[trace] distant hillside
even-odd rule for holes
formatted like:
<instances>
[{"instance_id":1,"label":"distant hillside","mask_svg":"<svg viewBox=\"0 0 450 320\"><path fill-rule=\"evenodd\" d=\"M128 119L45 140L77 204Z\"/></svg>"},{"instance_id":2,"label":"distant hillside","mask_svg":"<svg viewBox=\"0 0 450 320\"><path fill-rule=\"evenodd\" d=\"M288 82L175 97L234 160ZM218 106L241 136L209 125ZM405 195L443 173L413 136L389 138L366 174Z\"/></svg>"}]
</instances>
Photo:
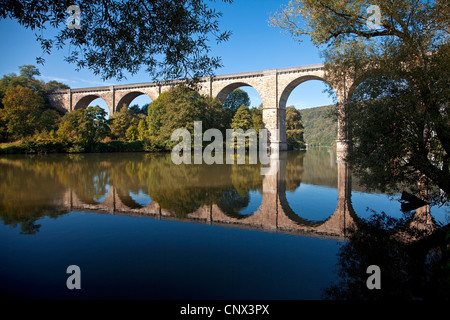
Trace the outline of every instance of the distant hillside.
<instances>
[{"instance_id":1,"label":"distant hillside","mask_svg":"<svg viewBox=\"0 0 450 320\"><path fill-rule=\"evenodd\" d=\"M334 104L329 106L325 106L306 109L300 110L304 127L304 137L305 143L310 146L319 145L325 145L332 146L335 142L337 138L337 123L330 114L331 114L334 108Z\"/></svg>"}]
</instances>

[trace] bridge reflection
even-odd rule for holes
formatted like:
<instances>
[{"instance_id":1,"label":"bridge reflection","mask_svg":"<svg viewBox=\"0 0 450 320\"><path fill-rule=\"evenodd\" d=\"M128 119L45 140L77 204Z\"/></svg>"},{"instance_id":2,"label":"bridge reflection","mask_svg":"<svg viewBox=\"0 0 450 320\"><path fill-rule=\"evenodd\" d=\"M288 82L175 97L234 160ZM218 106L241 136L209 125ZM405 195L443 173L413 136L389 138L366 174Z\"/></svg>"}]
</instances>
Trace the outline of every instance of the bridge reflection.
<instances>
[{"instance_id":1,"label":"bridge reflection","mask_svg":"<svg viewBox=\"0 0 450 320\"><path fill-rule=\"evenodd\" d=\"M201 222L211 224L223 224L274 231L323 235L338 237L344 237L347 229L353 226L356 217L351 204L351 177L347 164L342 162L337 163L337 182L338 196L336 210L330 213L329 218L323 221L312 221L302 218L292 210L286 198L286 188L287 172L287 152L281 152L277 161L271 165L278 166L278 171L272 175L261 176L262 182L260 188L262 199L258 209L249 215L240 215L238 211L226 206L224 199L199 206L196 210L186 214L183 220ZM88 202L82 199L73 188L67 188L63 197L63 205L68 211L85 210L115 214L124 214L136 216L147 216L165 219L177 219L177 215L171 210L165 208L153 199L146 207L137 203L130 197L128 190L115 187L111 182L106 198L100 203ZM297 161L302 161L304 157L299 157Z\"/></svg>"},{"instance_id":2,"label":"bridge reflection","mask_svg":"<svg viewBox=\"0 0 450 320\"><path fill-rule=\"evenodd\" d=\"M5 191L0 199L0 213L3 220L23 223L27 215L30 221L37 221L39 211L47 215L51 207L54 216L72 211L91 211L110 214L180 220L290 233L342 238L346 236L350 228L355 227L359 219L353 210L351 198L352 178L350 171L341 154L329 153L325 150L304 153L280 152L277 161L270 163L277 168L275 174L262 176L259 165L174 165L166 155L133 154L111 155L57 155L40 158L16 158L0 159L1 173L0 189ZM307 219L291 208L285 192L295 190L303 182L337 188L336 208L329 212L326 219L320 221ZM426 206L416 211L416 223L431 222L430 209ZM145 199L137 199L139 194Z\"/></svg>"}]
</instances>

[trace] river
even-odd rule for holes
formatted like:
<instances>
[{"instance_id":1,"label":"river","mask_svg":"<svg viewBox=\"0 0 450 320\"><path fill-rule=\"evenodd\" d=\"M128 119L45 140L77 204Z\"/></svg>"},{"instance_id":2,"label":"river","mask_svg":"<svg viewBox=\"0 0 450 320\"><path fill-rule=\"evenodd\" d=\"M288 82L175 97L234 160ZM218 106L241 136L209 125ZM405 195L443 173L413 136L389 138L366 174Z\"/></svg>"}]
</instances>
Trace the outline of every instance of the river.
<instances>
[{"instance_id":1,"label":"river","mask_svg":"<svg viewBox=\"0 0 450 320\"><path fill-rule=\"evenodd\" d=\"M261 165L174 165L169 154L129 153L85 154L17 155L1 156L0 161L0 287L2 296L9 298L24 298L184 299L322 299L326 288L336 280L337 256L355 219L366 219L374 212L384 212L393 217L402 217L399 196L367 192L348 171L346 164L338 163L333 149L284 152L280 157L278 173L272 176L261 176ZM66 282L70 274L66 270L71 264L80 268L81 289L69 290ZM427 209L437 223L448 224L448 207Z\"/></svg>"}]
</instances>

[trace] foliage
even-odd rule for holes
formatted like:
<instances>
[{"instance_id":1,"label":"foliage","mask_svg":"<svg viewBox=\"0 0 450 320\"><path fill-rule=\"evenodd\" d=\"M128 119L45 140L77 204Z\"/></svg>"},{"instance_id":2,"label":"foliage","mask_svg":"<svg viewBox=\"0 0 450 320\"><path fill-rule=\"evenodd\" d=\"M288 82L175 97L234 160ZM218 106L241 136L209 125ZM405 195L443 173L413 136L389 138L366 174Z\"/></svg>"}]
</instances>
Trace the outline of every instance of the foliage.
<instances>
[{"instance_id":1,"label":"foliage","mask_svg":"<svg viewBox=\"0 0 450 320\"><path fill-rule=\"evenodd\" d=\"M157 138L154 136L147 136L142 140L143 146L143 150L149 152L154 152L166 150L166 145L165 141L162 141Z\"/></svg>"},{"instance_id":2,"label":"foliage","mask_svg":"<svg viewBox=\"0 0 450 320\"><path fill-rule=\"evenodd\" d=\"M71 88L67 85L63 83L53 80L50 81L44 84L43 88L46 93L49 93L58 90L64 89L68 89Z\"/></svg>"},{"instance_id":3,"label":"foliage","mask_svg":"<svg viewBox=\"0 0 450 320\"><path fill-rule=\"evenodd\" d=\"M243 105L247 107L250 107L250 99L246 91L243 90L239 88L231 92L226 98L223 103L223 107L228 110L232 111L232 115L233 114L237 111L239 107Z\"/></svg>"},{"instance_id":4,"label":"foliage","mask_svg":"<svg viewBox=\"0 0 450 320\"><path fill-rule=\"evenodd\" d=\"M127 128L125 136L126 136L126 140L131 142L136 141L138 140L139 134L138 128L134 125L129 126L128 129Z\"/></svg>"},{"instance_id":5,"label":"foliage","mask_svg":"<svg viewBox=\"0 0 450 320\"><path fill-rule=\"evenodd\" d=\"M192 135L194 126L194 121L202 120L203 115L200 104L201 95L185 86L179 86L159 96L149 107L148 125L151 135L156 135L162 140L170 140L172 132L179 128L185 128L189 130Z\"/></svg>"},{"instance_id":6,"label":"foliage","mask_svg":"<svg viewBox=\"0 0 450 320\"><path fill-rule=\"evenodd\" d=\"M383 213L373 215L370 219L359 222L357 228L350 231L350 238L340 249L338 256L338 280L324 291L325 299L354 300L425 300L448 300L450 296L448 288L450 284L450 259L449 250L450 232L449 227L439 227L432 232L422 230L414 226L413 219L416 213L406 214L400 219L389 217ZM366 283L368 276L367 267L371 265L377 265L381 271L381 290L368 290Z\"/></svg>"},{"instance_id":7,"label":"foliage","mask_svg":"<svg viewBox=\"0 0 450 320\"><path fill-rule=\"evenodd\" d=\"M127 141L114 140L116 141L101 142L97 143L91 150L95 152L140 152L144 150L143 147L143 142L141 141L131 141L125 142Z\"/></svg>"},{"instance_id":8,"label":"foliage","mask_svg":"<svg viewBox=\"0 0 450 320\"><path fill-rule=\"evenodd\" d=\"M2 98L4 94L8 87L22 86L23 87L28 88L36 92L42 93L45 84L43 81L35 79L35 76L40 76L40 71L33 65L23 65L19 67L20 73L19 75L12 73L8 75L4 75L0 82L0 94Z\"/></svg>"},{"instance_id":9,"label":"foliage","mask_svg":"<svg viewBox=\"0 0 450 320\"><path fill-rule=\"evenodd\" d=\"M229 128L231 123L231 113L223 107L219 100L216 99L209 96L202 96L202 100L203 118L203 130L211 129L212 128L220 130L225 135L225 130Z\"/></svg>"},{"instance_id":10,"label":"foliage","mask_svg":"<svg viewBox=\"0 0 450 320\"><path fill-rule=\"evenodd\" d=\"M1 101L5 94L7 88L11 87L20 86L31 89L35 92L39 93L46 101L46 108L50 107L48 103L47 96L52 91L59 89L66 89L70 87L62 83L53 80L46 83L41 80L35 79L36 76L40 76L40 71L33 65L23 65L18 67L20 71L19 75L13 73L3 76L0 80L0 109L2 106Z\"/></svg>"},{"instance_id":11,"label":"foliage","mask_svg":"<svg viewBox=\"0 0 450 320\"><path fill-rule=\"evenodd\" d=\"M108 135L110 131L106 118L106 111L99 106L91 107L91 106L86 109L81 109L70 112L63 116L61 123L57 132L58 137L63 140L67 140L71 142L80 143L87 147L91 147L100 141Z\"/></svg>"},{"instance_id":12,"label":"foliage","mask_svg":"<svg viewBox=\"0 0 450 320\"><path fill-rule=\"evenodd\" d=\"M59 118L59 113L51 109L48 99L48 94L53 90L60 88L69 88L65 85L56 81L51 81L47 83L34 78L40 75L39 69L32 65L24 65L19 67L20 71L19 75L14 74L4 75L0 80L0 141L9 141L13 139L24 138L44 130L49 131L56 128Z\"/></svg>"},{"instance_id":13,"label":"foliage","mask_svg":"<svg viewBox=\"0 0 450 320\"><path fill-rule=\"evenodd\" d=\"M261 106L257 108L255 107L250 108L250 111L249 109L252 119L252 127L257 133L264 127L262 117L262 104Z\"/></svg>"},{"instance_id":14,"label":"foliage","mask_svg":"<svg viewBox=\"0 0 450 320\"><path fill-rule=\"evenodd\" d=\"M195 91L185 86L178 86L166 92L162 93L155 101L150 104L148 109L147 124L148 132L149 136L156 137L162 141L170 141L172 132L179 128L187 128L193 135L194 121L202 121L202 131L212 128L223 129L226 124L222 121L226 116L220 102L213 98L201 95Z\"/></svg>"},{"instance_id":15,"label":"foliage","mask_svg":"<svg viewBox=\"0 0 450 320\"><path fill-rule=\"evenodd\" d=\"M46 109L46 110L42 112L40 116L38 121L41 132L43 131L48 132L57 130L61 117L59 113L56 111L52 109Z\"/></svg>"},{"instance_id":16,"label":"foliage","mask_svg":"<svg viewBox=\"0 0 450 320\"><path fill-rule=\"evenodd\" d=\"M379 188L402 189L405 185L413 189L422 175L429 179L429 184L439 187L445 194L434 194L434 200L446 203L450 189L450 126L449 115L450 85L450 51L449 38L450 8L448 1L441 0L420 2L397 0L388 2L382 1L326 1L301 0L292 2L273 18L273 23L283 28L297 39L303 35L309 35L314 44L327 46L323 52L326 62L326 81L342 87L351 88L350 93L338 106L341 116L349 125L344 130L354 142L348 158L354 172L361 176L361 181L372 189ZM367 23L366 8L372 4L379 5L382 17L379 27L371 29ZM307 22L300 28L300 20Z\"/></svg>"},{"instance_id":17,"label":"foliage","mask_svg":"<svg viewBox=\"0 0 450 320\"><path fill-rule=\"evenodd\" d=\"M298 150L303 149L305 148L305 144L303 140L303 130L299 129L301 130L295 129L297 130L287 130L286 133L286 138L287 144L290 149Z\"/></svg>"},{"instance_id":18,"label":"foliage","mask_svg":"<svg viewBox=\"0 0 450 320\"><path fill-rule=\"evenodd\" d=\"M81 11L80 29L70 29L65 26L69 15L65 12L71 3L64 1L56 3L48 0L41 0L37 6L35 2L6 1L0 8L0 19L10 18L17 21L26 28L37 31L37 39L40 43L44 54L49 54L54 48L61 49L68 45L71 49L65 60L76 65L77 69L88 68L105 79L114 77L118 79L125 77L125 73L135 74L142 67L156 79L196 78L200 76L212 74L212 71L221 65L219 58L209 56L210 46L208 41L213 40L218 43L225 41L229 38L230 32L220 32L218 20L222 14L210 8L205 1L189 0L140 1L136 0L118 1L103 1L83 0L76 2ZM50 27L57 29L56 37L44 38L42 31ZM41 56L37 61L44 62ZM222 0L227 3L232 0Z\"/></svg>"},{"instance_id":19,"label":"foliage","mask_svg":"<svg viewBox=\"0 0 450 320\"><path fill-rule=\"evenodd\" d=\"M235 130L240 129L242 129L244 132L253 127L253 124L252 117L249 110L247 106L243 105L237 109L237 110L234 116L231 124L231 128Z\"/></svg>"},{"instance_id":20,"label":"foliage","mask_svg":"<svg viewBox=\"0 0 450 320\"><path fill-rule=\"evenodd\" d=\"M136 126L139 120L137 114L133 111L125 107L120 109L120 111L115 113L110 119L110 124L111 138L113 139L126 140L126 133L129 127L133 125Z\"/></svg>"},{"instance_id":21,"label":"foliage","mask_svg":"<svg viewBox=\"0 0 450 320\"><path fill-rule=\"evenodd\" d=\"M303 126L301 113L295 107L291 106L286 108L286 138L288 147L295 149L301 149L305 148L305 143L303 137Z\"/></svg>"},{"instance_id":22,"label":"foliage","mask_svg":"<svg viewBox=\"0 0 450 320\"><path fill-rule=\"evenodd\" d=\"M7 133L14 138L23 138L27 136L32 135L39 126L39 122L40 112L44 105L44 99L36 92L29 88L18 85L13 87L8 87L2 100L4 108L0 110L0 117L5 124Z\"/></svg>"},{"instance_id":23,"label":"foliage","mask_svg":"<svg viewBox=\"0 0 450 320\"><path fill-rule=\"evenodd\" d=\"M299 130L303 129L302 118L300 111L298 111L295 107L291 106L286 108L286 130Z\"/></svg>"},{"instance_id":24,"label":"foliage","mask_svg":"<svg viewBox=\"0 0 450 320\"><path fill-rule=\"evenodd\" d=\"M337 123L331 116L332 111L336 108L332 105L306 109L301 110L302 120L304 127L304 139L305 143L309 146L321 145L322 146L332 146L335 144L337 137Z\"/></svg>"},{"instance_id":25,"label":"foliage","mask_svg":"<svg viewBox=\"0 0 450 320\"><path fill-rule=\"evenodd\" d=\"M129 107L128 110L132 112L137 115L142 115L147 116L148 104L143 105L141 109L141 107L138 107L140 106L136 104L134 105Z\"/></svg>"},{"instance_id":26,"label":"foliage","mask_svg":"<svg viewBox=\"0 0 450 320\"><path fill-rule=\"evenodd\" d=\"M138 128L138 140L143 141L147 135L147 130L148 132L147 126L147 122L144 120L146 119L140 119L138 125L137 130Z\"/></svg>"}]
</instances>

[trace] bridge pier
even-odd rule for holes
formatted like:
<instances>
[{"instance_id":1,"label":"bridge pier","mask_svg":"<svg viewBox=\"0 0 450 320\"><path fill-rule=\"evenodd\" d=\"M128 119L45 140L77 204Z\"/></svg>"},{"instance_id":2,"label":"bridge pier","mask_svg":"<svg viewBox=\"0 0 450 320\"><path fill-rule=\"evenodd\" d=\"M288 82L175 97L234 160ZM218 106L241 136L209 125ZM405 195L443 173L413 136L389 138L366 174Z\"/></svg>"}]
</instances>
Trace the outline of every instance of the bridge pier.
<instances>
[{"instance_id":1,"label":"bridge pier","mask_svg":"<svg viewBox=\"0 0 450 320\"><path fill-rule=\"evenodd\" d=\"M337 92L339 102L337 106L338 116L338 134L336 142L336 160L338 168L338 204L332 218L339 220L336 223L345 234L346 230L355 226L354 218L356 215L353 208L351 200L352 182L351 172L347 161L347 157L352 144L347 124L348 118L347 120L346 106L347 92L341 87ZM345 88L345 83L343 87Z\"/></svg>"},{"instance_id":2,"label":"bridge pier","mask_svg":"<svg viewBox=\"0 0 450 320\"><path fill-rule=\"evenodd\" d=\"M263 107L263 121L264 127L268 132L268 136L270 151L276 153L287 150L286 131L286 125L285 116L286 112L285 109L275 108L267 108Z\"/></svg>"}]
</instances>

